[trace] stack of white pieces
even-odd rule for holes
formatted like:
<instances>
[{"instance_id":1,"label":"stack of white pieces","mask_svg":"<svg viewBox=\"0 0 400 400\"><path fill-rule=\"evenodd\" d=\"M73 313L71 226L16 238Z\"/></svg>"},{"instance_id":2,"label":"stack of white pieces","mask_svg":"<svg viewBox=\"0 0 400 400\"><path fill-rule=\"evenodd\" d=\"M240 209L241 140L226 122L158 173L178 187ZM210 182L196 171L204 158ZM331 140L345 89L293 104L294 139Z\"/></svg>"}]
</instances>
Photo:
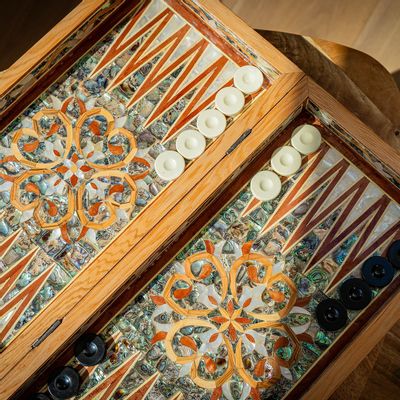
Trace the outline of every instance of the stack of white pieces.
<instances>
[{"instance_id":1,"label":"stack of white pieces","mask_svg":"<svg viewBox=\"0 0 400 400\"><path fill-rule=\"evenodd\" d=\"M155 169L160 178L167 181L173 180L183 173L185 167L185 163L184 159L192 160L199 157L206 150L206 139L213 139L219 136L225 131L227 123L226 117L232 117L238 114L244 108L245 102L245 95L256 93L261 89L264 79L263 75L259 69L250 65L239 68L234 75L234 83L235 87L227 87L223 88L216 94L215 103L216 109L208 109L200 112L197 119L197 130L191 129L182 131L177 138L176 145L176 151L166 151L160 154L155 161Z\"/></svg>"},{"instance_id":2,"label":"stack of white pieces","mask_svg":"<svg viewBox=\"0 0 400 400\"><path fill-rule=\"evenodd\" d=\"M293 175L301 169L302 161L301 154L307 155L317 151L321 144L321 135L318 129L312 125L304 124L293 130L291 141L291 145L283 146L275 150L271 158L271 167L273 171L261 171L254 176L251 181L250 188L254 197L262 201L269 201L275 199L280 193L282 186L279 175L286 177Z\"/></svg>"}]
</instances>

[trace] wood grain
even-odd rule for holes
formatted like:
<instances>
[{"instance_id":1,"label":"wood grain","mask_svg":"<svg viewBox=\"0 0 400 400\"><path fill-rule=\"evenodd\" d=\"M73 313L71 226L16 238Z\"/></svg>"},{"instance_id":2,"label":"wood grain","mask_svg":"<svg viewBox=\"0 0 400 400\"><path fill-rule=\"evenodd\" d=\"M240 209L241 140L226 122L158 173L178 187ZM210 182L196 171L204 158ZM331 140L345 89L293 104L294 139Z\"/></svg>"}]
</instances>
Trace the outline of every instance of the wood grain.
<instances>
[{"instance_id":1,"label":"wood grain","mask_svg":"<svg viewBox=\"0 0 400 400\"><path fill-rule=\"evenodd\" d=\"M374 373L374 369L379 357L380 351L382 347L382 340L371 351L366 358L364 358L358 366L345 380L336 390L330 398L330 400L357 400L361 397L370 375ZM380 388L379 392L382 390ZM375 399L375 395L373 398Z\"/></svg>"},{"instance_id":2,"label":"wood grain","mask_svg":"<svg viewBox=\"0 0 400 400\"><path fill-rule=\"evenodd\" d=\"M224 201L220 202L219 199L216 199L219 206L215 206L214 199L212 204L207 208L208 218L211 219L217 209L227 202L228 199L234 195L245 181L243 175L249 179L260 166L260 162L259 158L252 160L250 165L241 173L242 165L237 168L238 159L233 160L236 164L231 165L228 161L231 156L224 158L220 165L207 175L203 181L188 195L191 198L190 203L195 204L199 195L205 196L203 184L212 189L217 177L221 184L216 190L218 190L225 195ZM99 319L90 327L91 331L100 331L102 327L133 295L142 289L144 282L150 282L152 278L165 264L165 260L169 260L178 250L170 252L168 248L167 253L162 253L162 261L155 260L153 264L148 267L146 263L140 268L143 272L140 278L135 280L132 286L126 284L121 286L126 287L126 291L119 299L114 295L115 303L111 308L99 315ZM292 90L298 94L291 96L292 92L287 95L288 100L284 99L255 127L252 134L237 149L238 152L243 147L244 151L248 148L255 148L256 142L251 146L248 141L256 137L252 135L259 135L263 132L269 135L270 130L267 124L272 122L275 129L281 125L283 120L289 116L282 113L278 117L275 113L278 109L282 108L293 99L297 99L295 104L291 110L296 110L296 105L302 105L307 97L307 88L304 84L304 79ZM352 365L348 369L346 364L339 363L333 357L340 353L347 344L353 342L353 338L357 337L358 331L364 324L368 325L373 318L369 319L371 314L373 317L380 305L376 303L384 302L387 298L379 298L361 315L365 315L362 322L358 320L349 327L349 331L346 338L342 335L344 341L335 344L333 348L324 357L330 366L334 366L339 371L346 370L345 374L352 370ZM263 146L266 146L262 152L263 160L268 159L275 148L283 144L287 139L293 128L293 124L274 141L273 145L268 145L268 140L264 141ZM337 142L336 147L364 171L369 174L370 167L345 145L341 142ZM194 236L193 226L190 221L190 228L184 230L185 236L179 239L180 244L179 248L184 245L188 239ZM218 172L222 166L224 171L230 169L235 177L227 179ZM67 362L68 358L72 353L70 348L62 359L56 360L59 364ZM152 238L148 236L142 240L147 243L146 247L149 249L152 244ZM316 382L323 368L317 368L316 373L311 380ZM114 281L118 280L118 275L113 275L116 271L115 269L109 273L109 277ZM357 342L358 346L362 346L365 351L368 351L369 343ZM123 262L125 266L130 264L129 260L123 259L120 266L115 267L123 269ZM388 295L395 290L398 280L389 289ZM318 399L325 399L330 394L327 392L322 394ZM168 228L163 226L164 219L159 226L164 232ZM385 326L389 327L386 321L381 321L383 330L385 330ZM175 209L176 214L180 212L181 202ZM78 314L74 315L69 315L65 318L79 318ZM106 288L106 285L99 286L96 290L102 290ZM205 223L199 224L196 219L197 229ZM179 228L174 227L178 230L173 234L180 235ZM306 387L300 382L299 387L303 389ZM202 215L201 218L204 222L207 218ZM83 321L84 330L88 328ZM366 134L371 135L374 133L367 131ZM225 193L225 186L226 186L229 193ZM299 123L299 119L300 117L296 119L296 123ZM344 151L346 147L349 154ZM71 312L78 313L76 309ZM138 254L132 254L133 258ZM305 394L303 398L309 398ZM299 399L296 395L293 399ZM254 156L250 155L249 160ZM394 190L390 185L389 189ZM235 175L239 175L238 179ZM90 324L89 320L86 324Z\"/></svg>"},{"instance_id":3,"label":"wood grain","mask_svg":"<svg viewBox=\"0 0 400 400\"><path fill-rule=\"evenodd\" d=\"M302 399L307 400L319 400L329 398L335 390L343 381L359 364L376 344L384 337L387 332L397 321L400 313L400 291L397 291L387 304L378 312L374 316L369 323L355 339L350 342L336 358L334 362L327 368L303 396Z\"/></svg>"},{"instance_id":4,"label":"wood grain","mask_svg":"<svg viewBox=\"0 0 400 400\"><path fill-rule=\"evenodd\" d=\"M358 118L348 110L341 104L336 101L332 96L313 81L312 79L308 78L308 84L310 100L314 102L321 109L325 111L341 126L350 133L360 143L368 149L379 159L393 170L396 174L400 175L400 158L398 152L386 141L377 135Z\"/></svg>"},{"instance_id":5,"label":"wood grain","mask_svg":"<svg viewBox=\"0 0 400 400\"><path fill-rule=\"evenodd\" d=\"M337 100L358 117L388 143L395 148L400 149L400 137L398 133L400 129L400 94L392 78L382 67L378 68L375 61L361 53L357 55L351 53L354 59L353 64L348 67L351 77L328 56L335 57L337 63L344 62L338 58L349 53L344 51L340 52L338 46L321 41L314 44L302 36L278 32L260 31L263 36L280 50L311 78L328 92ZM360 62L364 67L356 68Z\"/></svg>"},{"instance_id":6,"label":"wood grain","mask_svg":"<svg viewBox=\"0 0 400 400\"><path fill-rule=\"evenodd\" d=\"M241 146L242 152L234 151L237 156L227 167L220 167L221 160L232 159L225 156L226 152L245 130L256 125L300 80L304 82L301 74L287 74L279 77L277 81L257 99L251 107L208 148L201 158L195 161L179 179L180 185L170 185L119 236L76 278L73 284L69 286L35 319L28 326L2 354L2 364L0 368L0 396L8 397L26 380L57 352L87 321L97 313L117 294L130 278L140 273L145 264L151 262L158 249L162 249L173 235L178 235L188 224L193 213L211 198L215 189L242 163L250 157L249 149L256 149L266 138L264 131L246 141L248 148ZM62 325L37 348L31 350L31 345L56 319L63 319ZM298 104L306 99L306 87L302 85L303 94L300 98L296 90L292 95ZM282 121L278 116L272 121L278 126ZM286 108L290 110L293 102L289 101ZM208 181L203 178L208 174L212 174ZM218 164L218 173L214 168ZM194 188L199 183L201 187Z\"/></svg>"},{"instance_id":7,"label":"wood grain","mask_svg":"<svg viewBox=\"0 0 400 400\"><path fill-rule=\"evenodd\" d=\"M225 26L241 38L245 38L245 43L257 53L263 57L273 66L282 73L295 73L300 71L299 68L267 41L262 39L262 37L252 29L249 25L244 22L235 14L228 9L218 0L199 0L199 2L205 10L206 10Z\"/></svg>"},{"instance_id":8,"label":"wood grain","mask_svg":"<svg viewBox=\"0 0 400 400\"><path fill-rule=\"evenodd\" d=\"M254 175L258 171L265 165L265 160L271 157L275 146L281 146L288 141L290 129L288 129L286 133L278 135L274 141L274 146L268 145L267 141L264 148L246 167L238 169L234 174L235 178L229 180L217 190L219 192L212 196L211 203L203 207L193 219L188 227L179 234L179 238L164 249L159 260L154 261L148 268L144 268L139 279L134 280L134 282L124 285L123 292L119 295L113 297L113 302L103 309L98 318L91 321L83 327L83 331L94 332L99 332L104 329L111 319L123 309L133 296L141 292L145 287L143 283L151 282L158 273L179 253L188 242L203 229L205 225L215 218L216 212L220 212L237 194L249 181ZM47 378L53 365L66 365L73 358L74 337L71 342L63 352L59 353L52 364L48 363L44 367L29 389L35 391L40 391L46 384ZM297 92L297 96L293 96L294 108L295 111L297 105L302 106L307 94L303 80L297 84L293 90ZM21 400L25 400L25 392L21 397ZM210 175L210 183L212 180L212 175ZM275 123L279 123L278 119Z\"/></svg>"},{"instance_id":9,"label":"wood grain","mask_svg":"<svg viewBox=\"0 0 400 400\"><path fill-rule=\"evenodd\" d=\"M294 71L293 73L284 75L277 79L274 85L258 98L225 133L212 144L200 160L196 160L179 179L180 185L171 185L127 227L124 233L114 240L92 264L76 277L73 284L68 287L35 319L23 329L15 341L2 352L2 363L0 367L0 378L6 378L21 359L30 352L36 354L34 361L30 365L30 373L36 370L43 360L37 354L45 354L38 348L31 351L31 344L46 331L56 319L63 319L66 313L94 288L99 281L105 277L118 261L158 224L158 223L201 179L207 173L217 164L226 152L245 130L255 125L279 99L287 93L303 76L299 69L239 20L225 12L225 7L216 1L208 1L207 6L212 14L224 21L227 27L233 29L239 28L238 36L244 35L241 40L247 42L247 35L264 59L276 59L278 66L284 70ZM23 61L30 63L38 62L42 56L60 41L69 31L66 26L72 24L75 28L80 20L81 24L90 12L84 13L81 6L94 5L94 0L87 0L48 34L43 40L49 39L49 46L40 50L41 41L21 59L21 69L17 64L3 74L4 89L20 78L26 71ZM48 359L65 340L65 336L59 336L60 328L52 344L52 350L43 358ZM179 221L183 223L193 209L189 208ZM154 244L161 245L165 237L159 234ZM134 270L123 271L126 279L133 274ZM78 321L73 324L73 329L79 329L80 325ZM62 323L63 332L72 333ZM118 291L120 286L116 285L114 289ZM108 291L110 299L113 292ZM88 308L89 318L92 310ZM202 160L207 158L207 164ZM23 369L25 374L29 369ZM147 252L148 257L153 253ZM96 6L102 3L97 2Z\"/></svg>"},{"instance_id":10,"label":"wood grain","mask_svg":"<svg viewBox=\"0 0 400 400\"><path fill-rule=\"evenodd\" d=\"M131 278L140 276L143 271L160 253L160 248L174 241L190 222L197 212L203 208L215 192L223 187L240 172L241 168L266 144L265 139L300 105L306 100L308 92L315 102L330 113L336 120L396 171L400 171L397 154L388 146L383 145L380 139L348 110L311 80L303 79L298 67L289 61L270 44L263 40L241 21L228 12L215 0L202 0L204 6L224 24L243 37L262 56L270 59L273 66L282 72L294 72L280 77L267 96L262 97L230 131L217 140L204 156L211 163L194 163L181 179L182 187L177 190L169 188L152 209L157 208L160 212L155 216L149 208L138 218L139 222L130 227L106 249L102 256L93 262L93 270L89 268L78 277L77 284L69 287L49 307L50 311L42 314L17 338L15 347L6 350L2 356L0 391L2 397L10 397L21 384L54 356L59 348L68 344L76 334L95 318L111 299L115 297ZM347 358L339 358L316 384L321 385L320 393L313 385L310 396L318 392L318 398L327 397L333 390L324 388L328 379L333 379L333 386L337 386L354 365L374 344L372 334L364 340L362 348L347 369ZM57 318L63 318L62 327L35 349L30 348L31 343ZM224 156L228 148L241 134L246 127L253 126L255 131L229 156ZM392 301L385 309L380 320L381 332L390 326L388 322L398 310L392 311ZM23 64L16 69L5 81L16 82L25 72ZM31 55L37 61L46 54L37 50L35 56ZM338 18L341 11L335 7L334 15ZM375 0L369 0L363 5L376 4ZM269 117L257 123L267 112ZM369 19L366 12L362 11L363 18ZM89 0L83 4L94 3L96 0ZM25 61L34 65L29 57ZM157 230L150 231L157 225Z\"/></svg>"},{"instance_id":11,"label":"wood grain","mask_svg":"<svg viewBox=\"0 0 400 400\"><path fill-rule=\"evenodd\" d=\"M393 281L392 285L394 291L392 296L381 309L370 317L360 334L354 335L340 353L331 353L336 357L325 370L315 365L316 371L320 375L302 395L302 399L324 399L329 398L344 380L357 366L398 320L400 315L399 299L400 295L397 284ZM310 100L333 117L337 123L351 132L352 136L380 157L398 173L400 167L398 154L379 138L344 107L337 103L330 95L308 78L308 82ZM360 382L353 382L350 377L350 389L344 389L345 400L367 398L373 399L378 398L375 393L379 393L378 384L382 380L376 379L375 391L369 391ZM305 383L303 378L292 390L292 398L298 398L298 392L303 392ZM393 389L388 393L395 393L398 386L388 379L388 386L390 381ZM372 372L376 359L372 353L373 364L369 368ZM354 376L360 379L366 376L359 373ZM338 398L333 396L332 400L341 399L340 394ZM342 336L340 340L346 342ZM389 396L385 399L395 398ZM386 368L384 363L381 368ZM356 392L360 393L357 398ZM364 383L369 381L364 379Z\"/></svg>"},{"instance_id":12,"label":"wood grain","mask_svg":"<svg viewBox=\"0 0 400 400\"><path fill-rule=\"evenodd\" d=\"M373 399L380 400L394 399L398 398L400 383L400 360L399 356L400 350L400 322L399 321L376 347L374 350L378 353L376 362L373 369L369 375L360 398L371 400Z\"/></svg>"},{"instance_id":13,"label":"wood grain","mask_svg":"<svg viewBox=\"0 0 400 400\"><path fill-rule=\"evenodd\" d=\"M400 92L396 83L392 75L376 60L367 54L351 48L335 43L320 39L313 38L308 40L346 74L346 75L393 124L396 130L400 133Z\"/></svg>"},{"instance_id":14,"label":"wood grain","mask_svg":"<svg viewBox=\"0 0 400 400\"><path fill-rule=\"evenodd\" d=\"M368 355L340 386L330 398L330 400L380 400L397 399L400 386L400 360L399 356L400 350L400 322L397 322L389 332L374 348Z\"/></svg>"}]
</instances>

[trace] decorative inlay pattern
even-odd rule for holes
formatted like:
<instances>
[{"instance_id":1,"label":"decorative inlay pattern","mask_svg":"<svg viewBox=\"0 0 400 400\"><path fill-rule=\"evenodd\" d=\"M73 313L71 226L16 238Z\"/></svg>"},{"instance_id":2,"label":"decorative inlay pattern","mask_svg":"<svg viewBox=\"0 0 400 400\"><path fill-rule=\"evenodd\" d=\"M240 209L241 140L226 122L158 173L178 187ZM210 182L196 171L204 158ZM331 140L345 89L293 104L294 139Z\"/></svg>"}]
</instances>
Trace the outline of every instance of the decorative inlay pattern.
<instances>
[{"instance_id":1,"label":"decorative inlay pattern","mask_svg":"<svg viewBox=\"0 0 400 400\"><path fill-rule=\"evenodd\" d=\"M206 389L214 389L214 396L220 395L223 389L230 394L229 385L222 386L234 376L241 377L248 385L247 390L251 391L258 387L265 388L276 382L281 374L280 368L286 368L296 362L300 349L299 339L289 326L280 321L292 310L297 298L297 290L292 280L282 273L273 274L273 266L270 260L261 254L251 252L251 241L243 245L241 256L234 261L228 275L221 261L215 254L215 249L212 242L205 240L206 251L194 254L184 259L182 271L178 271L169 278L165 286L162 296L150 296L157 307L151 317L156 330L151 342L153 344L163 339L168 358L181 366L180 376L188 375L197 386ZM293 353L287 359L283 354L283 348L290 348ZM276 344L271 355L268 351L268 343L274 340ZM256 359L254 363L247 362L252 358ZM303 308L299 311L307 314Z\"/></svg>"},{"instance_id":2,"label":"decorative inlay pattern","mask_svg":"<svg viewBox=\"0 0 400 400\"><path fill-rule=\"evenodd\" d=\"M111 399L132 395L151 379L152 384L145 399L238 399L283 398L344 331L326 332L318 325L314 316L315 306L327 296L338 297L336 284L348 276L360 277L360 266L364 260L374 254L383 254L388 245L400 235L400 206L374 182L339 151L324 141L316 153L303 157L301 169L296 175L283 179L281 194L274 200L263 202L253 198L249 183L171 262L102 329L101 334L109 345L106 361L91 370L82 387L80 399L90 399L91 390L114 381L112 377L135 356L137 361L108 393ZM305 122L319 124L312 117L296 119L282 134L288 139L295 127ZM360 315L360 311L349 311L350 325ZM379 296L382 291L375 289L372 296ZM271 169L268 162L262 170Z\"/></svg>"},{"instance_id":3,"label":"decorative inlay pattern","mask_svg":"<svg viewBox=\"0 0 400 400\"><path fill-rule=\"evenodd\" d=\"M34 318L95 257L167 186L168 182L161 180L154 171L154 161L161 152L175 149L175 136L184 129L195 128L197 113L212 106L216 93L220 88L233 85L232 76L239 66L248 63L242 54L220 38L213 44L206 25L197 24L195 29L181 14L182 6L176 1L152 0L145 3L112 31L85 56L74 65L68 73L52 86L0 135L0 237L2 262L0 280L8 284L2 288L0 311L0 340L4 347L26 323ZM39 269L33 267L43 252L45 261ZM11 306L19 298L24 298L23 306ZM252 102L253 95L246 98L247 106Z\"/></svg>"},{"instance_id":4,"label":"decorative inlay pattern","mask_svg":"<svg viewBox=\"0 0 400 400\"><path fill-rule=\"evenodd\" d=\"M106 229L116 222L118 209L130 214L135 204L137 192L135 180L142 179L147 175L150 164L146 159L134 157L137 151L136 140L127 129L117 126L113 117L107 110L100 108L86 109L84 102L69 97L62 105L61 110L47 109L39 112L32 117L32 127L23 127L16 132L12 140L11 153L7 158L7 162L18 162L27 170L17 177L0 174L1 177L11 183L10 203L18 210L22 212L21 219L28 220L33 216L36 223L42 228L50 230L59 229L63 240L67 243L84 238L89 229L98 230ZM67 114L68 107L79 109L80 115L73 128ZM140 167L144 172L136 172Z\"/></svg>"}]
</instances>

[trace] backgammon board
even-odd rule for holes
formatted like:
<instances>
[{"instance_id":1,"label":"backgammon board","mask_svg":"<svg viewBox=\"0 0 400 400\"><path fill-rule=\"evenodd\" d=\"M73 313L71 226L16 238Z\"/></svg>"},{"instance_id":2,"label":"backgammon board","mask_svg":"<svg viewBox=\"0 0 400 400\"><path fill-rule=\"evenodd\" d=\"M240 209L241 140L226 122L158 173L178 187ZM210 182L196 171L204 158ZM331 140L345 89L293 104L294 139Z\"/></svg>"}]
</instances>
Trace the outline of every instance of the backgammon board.
<instances>
[{"instance_id":1,"label":"backgammon board","mask_svg":"<svg viewBox=\"0 0 400 400\"><path fill-rule=\"evenodd\" d=\"M0 324L1 358L0 377L2 398L151 399L288 399L328 397L398 317L398 272L400 261L399 155L373 132L217 1L165 0L139 1L84 1L71 16L56 27L46 54L40 45L3 75L0 101L1 123L0 160Z\"/></svg>"}]
</instances>

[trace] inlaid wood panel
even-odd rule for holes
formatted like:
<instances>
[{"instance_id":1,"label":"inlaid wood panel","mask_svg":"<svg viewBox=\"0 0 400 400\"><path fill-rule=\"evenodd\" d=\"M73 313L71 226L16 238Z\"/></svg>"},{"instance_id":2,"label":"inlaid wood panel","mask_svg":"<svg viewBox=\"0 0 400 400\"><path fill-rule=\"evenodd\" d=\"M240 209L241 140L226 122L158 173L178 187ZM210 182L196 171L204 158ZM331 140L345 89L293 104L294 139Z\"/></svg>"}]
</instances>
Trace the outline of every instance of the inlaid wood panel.
<instances>
[{"instance_id":1,"label":"inlaid wood panel","mask_svg":"<svg viewBox=\"0 0 400 400\"><path fill-rule=\"evenodd\" d=\"M113 400L122 394L132 398L145 394L145 398L224 398L256 399L265 397L298 399L310 383L342 345L344 335L358 334L365 313L349 310L349 321L345 329L334 332L325 331L315 322L315 306L328 295L338 297L337 284L350 276L359 278L361 262L373 254L385 254L388 245L399 236L400 220L399 194L395 186L389 183L330 130L329 124L305 111L271 142L263 156L268 160L276 148L286 143L295 127L303 123L312 123L323 132L324 142L317 152L303 158L302 169L292 177L282 179L282 192L276 200L264 202L253 199L248 182L235 196L162 270L154 279L98 331L109 346L106 360L97 367L86 370L73 358L70 362L84 377L79 398L90 399L106 391ZM390 290L374 290L375 303L383 301L386 292L394 289L399 278L397 274ZM271 169L268 162L262 169Z\"/></svg>"},{"instance_id":2,"label":"inlaid wood panel","mask_svg":"<svg viewBox=\"0 0 400 400\"><path fill-rule=\"evenodd\" d=\"M213 104L217 89L232 85L232 75L238 67L246 63L244 55L218 37L204 24L191 25L190 15L179 2L139 1L130 14L66 74L2 132L1 144L1 210L0 231L2 238L2 273L1 342L3 347L68 285L72 282L82 269L105 248L116 235L161 193L168 183L157 176L153 168L155 158L163 151L175 149L175 137L182 129L192 126L199 112ZM247 96L247 108L256 96Z\"/></svg>"}]
</instances>

